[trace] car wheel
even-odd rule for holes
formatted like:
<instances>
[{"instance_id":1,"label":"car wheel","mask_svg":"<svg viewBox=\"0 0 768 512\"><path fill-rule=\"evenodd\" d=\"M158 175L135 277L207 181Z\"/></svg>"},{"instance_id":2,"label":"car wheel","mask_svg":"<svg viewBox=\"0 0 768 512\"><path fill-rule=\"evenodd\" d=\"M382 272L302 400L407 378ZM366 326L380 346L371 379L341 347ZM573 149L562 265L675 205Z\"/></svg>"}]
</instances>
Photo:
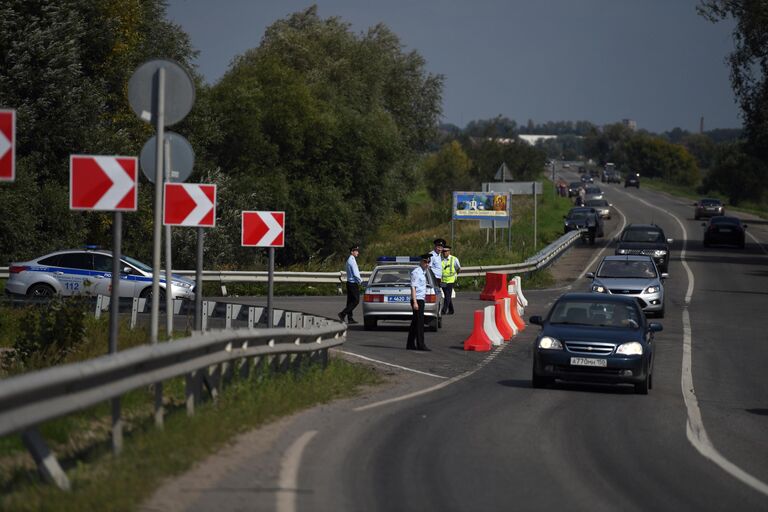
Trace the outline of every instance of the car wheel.
<instances>
[{"instance_id":1,"label":"car wheel","mask_svg":"<svg viewBox=\"0 0 768 512\"><path fill-rule=\"evenodd\" d=\"M438 332L439 327L438 322L438 321L436 318L432 320L429 325L429 328L431 332Z\"/></svg>"},{"instance_id":2,"label":"car wheel","mask_svg":"<svg viewBox=\"0 0 768 512\"><path fill-rule=\"evenodd\" d=\"M152 296L152 287L148 287L141 291L141 292L139 296L140 298L149 299L151 300ZM165 290L161 288L160 287L159 293L161 302L165 299Z\"/></svg>"},{"instance_id":3,"label":"car wheel","mask_svg":"<svg viewBox=\"0 0 768 512\"><path fill-rule=\"evenodd\" d=\"M635 394L647 395L648 394L650 379L650 374L646 374L645 378L642 382L634 384L634 388Z\"/></svg>"},{"instance_id":4,"label":"car wheel","mask_svg":"<svg viewBox=\"0 0 768 512\"><path fill-rule=\"evenodd\" d=\"M745 247L745 240L742 239L739 244L739 248L744 249Z\"/></svg>"},{"instance_id":5,"label":"car wheel","mask_svg":"<svg viewBox=\"0 0 768 512\"><path fill-rule=\"evenodd\" d=\"M377 321L375 318L365 317L364 318L364 330L372 330L376 329L377 325Z\"/></svg>"},{"instance_id":6,"label":"car wheel","mask_svg":"<svg viewBox=\"0 0 768 512\"><path fill-rule=\"evenodd\" d=\"M708 247L710 246L710 242L706 239L703 240L703 245L704 247Z\"/></svg>"},{"instance_id":7,"label":"car wheel","mask_svg":"<svg viewBox=\"0 0 768 512\"><path fill-rule=\"evenodd\" d=\"M437 320L438 328L442 328L442 315L440 315Z\"/></svg>"},{"instance_id":8,"label":"car wheel","mask_svg":"<svg viewBox=\"0 0 768 512\"><path fill-rule=\"evenodd\" d=\"M49 298L53 297L56 293L54 289L50 286L45 284L38 283L33 285L28 289L27 294L27 298Z\"/></svg>"}]
</instances>

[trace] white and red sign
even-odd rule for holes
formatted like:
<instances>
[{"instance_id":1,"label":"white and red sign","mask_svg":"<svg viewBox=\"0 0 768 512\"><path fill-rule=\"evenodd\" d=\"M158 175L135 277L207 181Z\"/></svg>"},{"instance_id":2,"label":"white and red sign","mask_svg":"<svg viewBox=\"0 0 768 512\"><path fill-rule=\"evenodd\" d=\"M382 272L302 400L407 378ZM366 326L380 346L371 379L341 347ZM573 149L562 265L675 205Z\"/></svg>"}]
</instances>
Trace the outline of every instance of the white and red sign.
<instances>
[{"instance_id":1,"label":"white and red sign","mask_svg":"<svg viewBox=\"0 0 768 512\"><path fill-rule=\"evenodd\" d=\"M163 221L164 225L170 225L200 227L215 227L216 185L208 184L164 183L164 212Z\"/></svg>"},{"instance_id":2,"label":"white and red sign","mask_svg":"<svg viewBox=\"0 0 768 512\"><path fill-rule=\"evenodd\" d=\"M15 110L0 110L0 181L15 181Z\"/></svg>"},{"instance_id":3,"label":"white and red sign","mask_svg":"<svg viewBox=\"0 0 768 512\"><path fill-rule=\"evenodd\" d=\"M259 211L242 211L242 228L241 245L245 247L284 247L284 239L285 212Z\"/></svg>"},{"instance_id":4,"label":"white and red sign","mask_svg":"<svg viewBox=\"0 0 768 512\"><path fill-rule=\"evenodd\" d=\"M138 161L137 157L80 155L70 155L70 210L135 211L137 208L137 191Z\"/></svg>"}]
</instances>

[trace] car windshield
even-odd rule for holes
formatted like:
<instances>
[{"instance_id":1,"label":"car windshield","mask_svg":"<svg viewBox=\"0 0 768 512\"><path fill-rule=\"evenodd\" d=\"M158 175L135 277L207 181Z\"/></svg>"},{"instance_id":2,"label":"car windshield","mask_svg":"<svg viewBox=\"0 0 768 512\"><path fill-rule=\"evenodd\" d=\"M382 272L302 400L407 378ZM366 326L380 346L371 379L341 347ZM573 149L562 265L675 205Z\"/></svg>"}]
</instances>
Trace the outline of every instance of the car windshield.
<instances>
[{"instance_id":1,"label":"car windshield","mask_svg":"<svg viewBox=\"0 0 768 512\"><path fill-rule=\"evenodd\" d=\"M618 303L602 301L598 300L592 301L572 301L564 300L557 303L553 308L549 317L549 323L558 324L629 328L636 329L640 324L638 309L631 303Z\"/></svg>"},{"instance_id":2,"label":"car windshield","mask_svg":"<svg viewBox=\"0 0 768 512\"><path fill-rule=\"evenodd\" d=\"M657 277L657 273L651 260L646 261L630 260L605 260L598 270L597 277L604 278L634 278L647 279Z\"/></svg>"},{"instance_id":3,"label":"car windshield","mask_svg":"<svg viewBox=\"0 0 768 512\"><path fill-rule=\"evenodd\" d=\"M664 237L662 233L656 230L642 229L631 229L625 231L621 238L622 241L629 242L664 242Z\"/></svg>"},{"instance_id":4,"label":"car windshield","mask_svg":"<svg viewBox=\"0 0 768 512\"><path fill-rule=\"evenodd\" d=\"M132 265L141 270L145 272L152 273L152 268L144 263L140 261L130 257L126 256L122 256L122 259Z\"/></svg>"},{"instance_id":5,"label":"car windshield","mask_svg":"<svg viewBox=\"0 0 768 512\"><path fill-rule=\"evenodd\" d=\"M372 277L370 283L372 285L395 286L410 286L410 269L402 268L380 268L376 272Z\"/></svg>"},{"instance_id":6,"label":"car windshield","mask_svg":"<svg viewBox=\"0 0 768 512\"><path fill-rule=\"evenodd\" d=\"M597 194L601 193L601 190L597 187L586 187L586 193L589 194Z\"/></svg>"},{"instance_id":7,"label":"car windshield","mask_svg":"<svg viewBox=\"0 0 768 512\"><path fill-rule=\"evenodd\" d=\"M704 199L700 201L700 205L703 206L720 206L721 204L722 203L718 200L712 199Z\"/></svg>"},{"instance_id":8,"label":"car windshield","mask_svg":"<svg viewBox=\"0 0 768 512\"><path fill-rule=\"evenodd\" d=\"M593 206L591 207L600 206L608 206L608 204L606 200L600 200L594 199L596 200L588 200L586 203L587 206Z\"/></svg>"},{"instance_id":9,"label":"car windshield","mask_svg":"<svg viewBox=\"0 0 768 512\"><path fill-rule=\"evenodd\" d=\"M585 220L587 217L587 212L573 212L568 215L568 220L577 221Z\"/></svg>"}]
</instances>

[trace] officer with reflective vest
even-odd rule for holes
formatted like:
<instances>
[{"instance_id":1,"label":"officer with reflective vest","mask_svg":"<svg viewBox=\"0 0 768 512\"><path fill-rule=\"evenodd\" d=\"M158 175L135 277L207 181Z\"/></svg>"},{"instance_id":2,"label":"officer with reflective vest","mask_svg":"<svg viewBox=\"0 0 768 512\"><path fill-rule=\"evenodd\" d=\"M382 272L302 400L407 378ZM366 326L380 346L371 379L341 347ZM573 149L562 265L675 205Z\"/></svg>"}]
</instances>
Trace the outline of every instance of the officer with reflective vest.
<instances>
[{"instance_id":1,"label":"officer with reflective vest","mask_svg":"<svg viewBox=\"0 0 768 512\"><path fill-rule=\"evenodd\" d=\"M442 252L442 284L444 299L442 310L442 314L454 315L454 309L452 301L452 297L453 291L459 272L461 268L459 260L451 254L451 247L444 244Z\"/></svg>"}]
</instances>

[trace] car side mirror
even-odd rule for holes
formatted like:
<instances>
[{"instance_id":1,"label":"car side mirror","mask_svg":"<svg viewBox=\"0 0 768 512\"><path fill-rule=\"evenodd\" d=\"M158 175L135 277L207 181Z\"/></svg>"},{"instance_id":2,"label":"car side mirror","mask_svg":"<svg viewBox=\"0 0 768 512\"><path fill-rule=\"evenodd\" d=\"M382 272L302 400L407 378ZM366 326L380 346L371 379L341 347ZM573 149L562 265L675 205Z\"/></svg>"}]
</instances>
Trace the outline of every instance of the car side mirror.
<instances>
[{"instance_id":1,"label":"car side mirror","mask_svg":"<svg viewBox=\"0 0 768 512\"><path fill-rule=\"evenodd\" d=\"M663 325L659 323L655 322L650 322L652 323L649 323L648 327L651 332L659 332L663 330Z\"/></svg>"},{"instance_id":2,"label":"car side mirror","mask_svg":"<svg viewBox=\"0 0 768 512\"><path fill-rule=\"evenodd\" d=\"M585 277L590 279L594 279L595 277L595 276L594 272L589 272L585 274Z\"/></svg>"},{"instance_id":3,"label":"car side mirror","mask_svg":"<svg viewBox=\"0 0 768 512\"><path fill-rule=\"evenodd\" d=\"M541 316L539 315L534 315L529 318L529 323L532 324L539 325L543 325L543 320Z\"/></svg>"},{"instance_id":4,"label":"car side mirror","mask_svg":"<svg viewBox=\"0 0 768 512\"><path fill-rule=\"evenodd\" d=\"M367 280L365 280L361 282L361 286L367 288L369 284L369 281Z\"/></svg>"},{"instance_id":5,"label":"car side mirror","mask_svg":"<svg viewBox=\"0 0 768 512\"><path fill-rule=\"evenodd\" d=\"M127 266L126 266L122 269L121 273L128 274L132 274L133 271L131 267Z\"/></svg>"},{"instance_id":6,"label":"car side mirror","mask_svg":"<svg viewBox=\"0 0 768 512\"><path fill-rule=\"evenodd\" d=\"M661 279L667 279L669 278L669 274L665 272L664 272L662 273L661 274Z\"/></svg>"},{"instance_id":7,"label":"car side mirror","mask_svg":"<svg viewBox=\"0 0 768 512\"><path fill-rule=\"evenodd\" d=\"M746 229L748 228L748 225L747 224L743 224L743 228Z\"/></svg>"},{"instance_id":8,"label":"car side mirror","mask_svg":"<svg viewBox=\"0 0 768 512\"><path fill-rule=\"evenodd\" d=\"M693 206L697 207L698 206L698 202L694 202L693 205Z\"/></svg>"}]
</instances>

